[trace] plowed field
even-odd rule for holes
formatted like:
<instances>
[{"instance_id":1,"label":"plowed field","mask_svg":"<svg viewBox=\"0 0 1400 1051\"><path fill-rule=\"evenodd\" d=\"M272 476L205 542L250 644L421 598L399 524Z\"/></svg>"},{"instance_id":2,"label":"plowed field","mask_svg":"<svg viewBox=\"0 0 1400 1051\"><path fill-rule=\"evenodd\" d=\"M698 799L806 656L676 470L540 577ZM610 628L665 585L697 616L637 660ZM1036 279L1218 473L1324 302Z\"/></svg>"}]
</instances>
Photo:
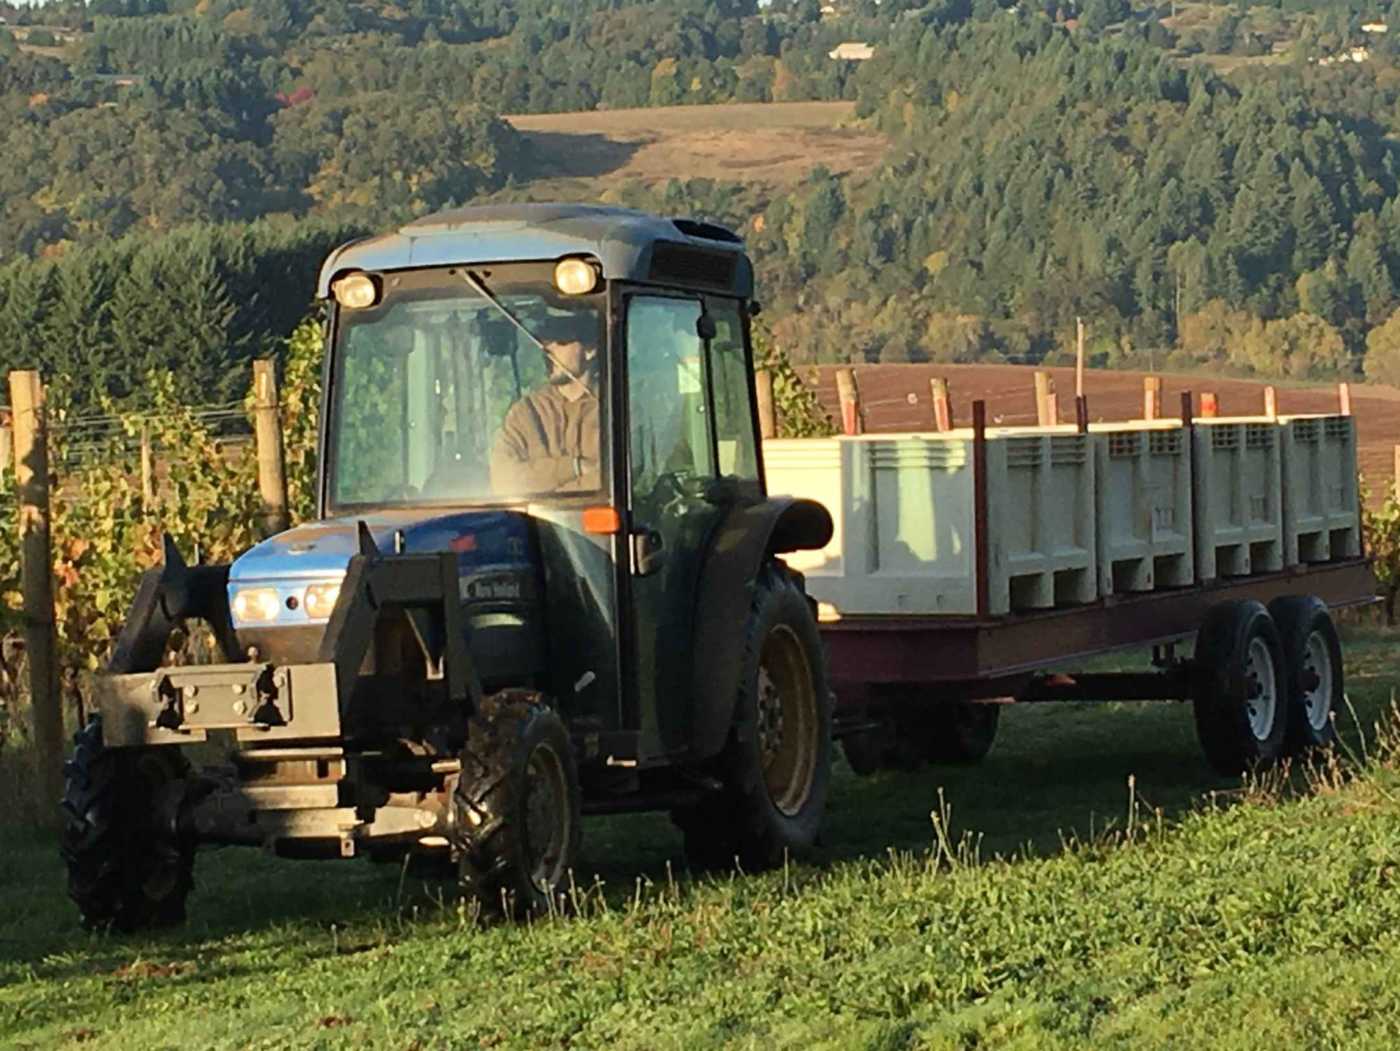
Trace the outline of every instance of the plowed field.
<instances>
[{"instance_id":1,"label":"plowed field","mask_svg":"<svg viewBox=\"0 0 1400 1051\"><path fill-rule=\"evenodd\" d=\"M855 368L868 430L889 432L931 429L932 415L929 380L938 375L948 379L956 424L970 425L972 401L985 400L989 423L1020 424L1035 422L1034 367L1010 365L913 365L862 365ZM1357 419L1361 470L1369 480L1373 495L1394 478L1394 449L1400 442L1400 390L1388 386L1352 384L1351 393L1352 410ZM1163 375L1162 415L1179 415L1182 392L1191 391L1196 413L1203 390L1217 393L1220 415L1248 415L1263 412L1265 382L1194 375ZM1086 370L1085 389L1091 421L1128 419L1142 416L1144 372ZM1279 413L1337 412L1339 397L1336 385L1309 387L1278 387ZM1074 369L1052 368L1062 420L1074 420ZM834 366L818 367L818 395L834 419L839 419Z\"/></svg>"}]
</instances>

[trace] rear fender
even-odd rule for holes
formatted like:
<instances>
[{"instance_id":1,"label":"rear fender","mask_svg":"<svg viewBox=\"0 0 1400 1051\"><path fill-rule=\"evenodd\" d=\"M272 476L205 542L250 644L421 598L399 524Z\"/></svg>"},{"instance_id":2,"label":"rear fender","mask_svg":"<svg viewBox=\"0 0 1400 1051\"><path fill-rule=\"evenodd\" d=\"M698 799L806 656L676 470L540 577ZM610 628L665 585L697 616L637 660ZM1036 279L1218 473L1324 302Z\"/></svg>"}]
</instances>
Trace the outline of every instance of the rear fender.
<instances>
[{"instance_id":1,"label":"rear fender","mask_svg":"<svg viewBox=\"0 0 1400 1051\"><path fill-rule=\"evenodd\" d=\"M791 551L821 549L833 536L833 522L828 510L815 501L790 497L780 497L732 510L717 531L703 567L697 606L692 677L693 706L691 748L694 758L709 758L723 749L732 723L739 686L740 662L755 580L768 556Z\"/></svg>"}]
</instances>

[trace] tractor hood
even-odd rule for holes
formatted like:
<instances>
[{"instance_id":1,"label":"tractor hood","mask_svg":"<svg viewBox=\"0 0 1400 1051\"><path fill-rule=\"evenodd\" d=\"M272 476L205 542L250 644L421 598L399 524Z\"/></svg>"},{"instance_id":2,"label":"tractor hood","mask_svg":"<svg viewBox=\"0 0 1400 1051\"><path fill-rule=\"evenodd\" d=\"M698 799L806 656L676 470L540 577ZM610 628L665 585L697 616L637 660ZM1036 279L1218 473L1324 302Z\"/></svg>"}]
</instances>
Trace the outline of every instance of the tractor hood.
<instances>
[{"instance_id":1,"label":"tractor hood","mask_svg":"<svg viewBox=\"0 0 1400 1051\"><path fill-rule=\"evenodd\" d=\"M302 607L302 594L307 586L316 583L336 584L343 578L351 558L359 552L358 523L364 522L382 553L395 552L397 535L401 535L403 553L454 552L457 557L464 600L495 582L523 581L534 576L538 566L528 517L520 512L496 510L456 511L428 516L420 509L351 516L302 525L261 542L234 562L229 575L230 603L238 591L252 587L276 589L281 610L274 624L287 626L312 622Z\"/></svg>"},{"instance_id":2,"label":"tractor hood","mask_svg":"<svg viewBox=\"0 0 1400 1051\"><path fill-rule=\"evenodd\" d=\"M345 517L302 525L259 543L234 562L230 572L230 584L326 580L343 576L352 557L359 552L358 523L364 521L380 550L386 554L395 551L395 534L402 533L404 553L456 552L462 568L531 567L529 521L522 513L503 511L454 512L424 519L422 511L393 511L358 517Z\"/></svg>"}]
</instances>

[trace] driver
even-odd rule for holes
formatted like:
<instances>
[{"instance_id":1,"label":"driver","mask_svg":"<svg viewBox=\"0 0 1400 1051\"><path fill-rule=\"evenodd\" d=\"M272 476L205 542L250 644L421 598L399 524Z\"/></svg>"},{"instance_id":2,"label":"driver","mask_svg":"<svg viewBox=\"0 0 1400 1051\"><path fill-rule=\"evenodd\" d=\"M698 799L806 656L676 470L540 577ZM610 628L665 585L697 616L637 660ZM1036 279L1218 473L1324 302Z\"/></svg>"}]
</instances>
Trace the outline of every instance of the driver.
<instances>
[{"instance_id":1,"label":"driver","mask_svg":"<svg viewBox=\"0 0 1400 1051\"><path fill-rule=\"evenodd\" d=\"M510 406L492 451L490 467L492 489L499 494L521 494L592 491L601 486L598 378L599 368L596 316L589 313L550 317L532 330L546 351L547 381Z\"/></svg>"}]
</instances>

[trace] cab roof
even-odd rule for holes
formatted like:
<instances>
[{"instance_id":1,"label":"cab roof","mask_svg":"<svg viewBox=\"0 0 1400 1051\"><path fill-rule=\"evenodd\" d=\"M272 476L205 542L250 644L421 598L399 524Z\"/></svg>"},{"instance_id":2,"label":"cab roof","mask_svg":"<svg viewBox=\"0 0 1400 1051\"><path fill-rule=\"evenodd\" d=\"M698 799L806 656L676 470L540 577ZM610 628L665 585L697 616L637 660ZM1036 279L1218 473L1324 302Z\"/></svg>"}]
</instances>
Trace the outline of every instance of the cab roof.
<instances>
[{"instance_id":1,"label":"cab roof","mask_svg":"<svg viewBox=\"0 0 1400 1051\"><path fill-rule=\"evenodd\" d=\"M685 287L749 298L753 296L753 272L739 236L724 227L698 220L665 218L626 208L584 204L512 204L456 208L421 217L393 232L351 242L333 251L321 268L317 292L319 298L328 298L331 281L342 273L361 270L379 272L421 267L554 260L564 256L589 255L599 260L605 278Z\"/></svg>"}]
</instances>

